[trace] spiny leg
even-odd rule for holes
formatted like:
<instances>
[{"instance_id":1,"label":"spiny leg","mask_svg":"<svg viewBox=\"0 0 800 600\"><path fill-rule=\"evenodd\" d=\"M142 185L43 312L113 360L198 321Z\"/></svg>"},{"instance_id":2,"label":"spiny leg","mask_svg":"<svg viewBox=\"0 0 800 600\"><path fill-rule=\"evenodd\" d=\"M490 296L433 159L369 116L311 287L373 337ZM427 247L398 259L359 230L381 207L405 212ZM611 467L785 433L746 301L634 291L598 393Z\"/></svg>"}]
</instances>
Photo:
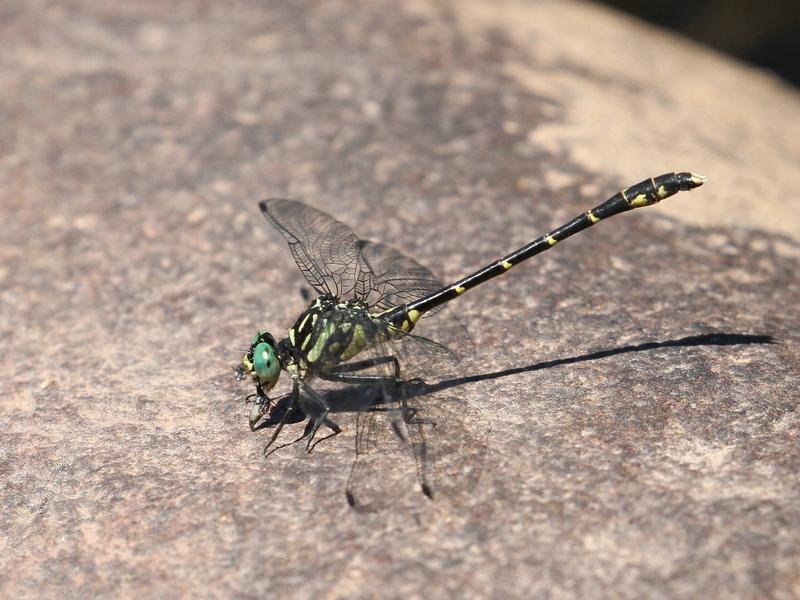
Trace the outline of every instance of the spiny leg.
<instances>
[{"instance_id":1,"label":"spiny leg","mask_svg":"<svg viewBox=\"0 0 800 600\"><path fill-rule=\"evenodd\" d=\"M311 453L318 444L339 434L341 431L340 427L334 422L326 418L322 421L331 431L331 433L314 441L314 437L319 426L315 427L307 444L307 452Z\"/></svg>"},{"instance_id":2,"label":"spiny leg","mask_svg":"<svg viewBox=\"0 0 800 600\"><path fill-rule=\"evenodd\" d=\"M270 448L277 438L281 430L288 419L299 397L299 385L297 380L294 380L292 392L290 392L290 401L286 412L276 427L270 439L263 450L263 454L266 459L271 453Z\"/></svg>"},{"instance_id":3,"label":"spiny leg","mask_svg":"<svg viewBox=\"0 0 800 600\"><path fill-rule=\"evenodd\" d=\"M330 406L326 400L310 386L303 384L303 391L314 404L316 411L307 410L304 405L304 410L311 420L310 426L307 426L302 436L293 442L294 443L308 437L308 441L306 445L306 449L309 454L318 443L339 434L342 431L338 425L327 417L330 411ZM319 439L315 443L314 439L319 428L323 424L330 429L332 433Z\"/></svg>"},{"instance_id":4,"label":"spiny leg","mask_svg":"<svg viewBox=\"0 0 800 600\"><path fill-rule=\"evenodd\" d=\"M405 381L400 378L400 367L398 359L392 355L387 355L337 366L332 372L320 375L320 378L330 381L352 384L391 384L395 387L417 382L422 383L422 380L417 378ZM349 375L348 373L390 363L393 365L394 376L387 376ZM413 418L417 411L406 406L403 401L403 408L404 414L408 414L408 419Z\"/></svg>"},{"instance_id":5,"label":"spiny leg","mask_svg":"<svg viewBox=\"0 0 800 600\"><path fill-rule=\"evenodd\" d=\"M400 367L398 359L394 356L388 355L363 360L336 366L330 373L320 374L320 378L330 381L354 384L391 382L396 383L400 381ZM392 364L393 370L393 376L373 375L353 375L350 373L380 366L385 364Z\"/></svg>"},{"instance_id":6,"label":"spiny leg","mask_svg":"<svg viewBox=\"0 0 800 600\"><path fill-rule=\"evenodd\" d=\"M319 426L323 423L335 433L318 440L318 442L337 434L341 431L337 424L326 417L329 410L327 403L311 388L303 383L303 392L311 397L316 407L323 406L323 412L309 410L301 397L297 387L291 393L291 403L272 436L264 451L265 457L270 455L285 447L291 446L307 438L310 445ZM304 417L309 416L309 421L300 436L293 440L271 448L270 447L275 441L280 430L287 421L290 414L297 404L298 399ZM317 443L306 449L310 452Z\"/></svg>"},{"instance_id":7,"label":"spiny leg","mask_svg":"<svg viewBox=\"0 0 800 600\"><path fill-rule=\"evenodd\" d=\"M271 454L283 448L291 446L311 436L313 436L315 421L312 419L307 423L301 436L289 442L277 446L271 450L269 454ZM329 427L338 430L338 426L333 422L326 418L323 422ZM311 450L309 452L315 447L317 443L337 434L340 431L335 431L335 433L320 439L311 446Z\"/></svg>"},{"instance_id":8,"label":"spiny leg","mask_svg":"<svg viewBox=\"0 0 800 600\"><path fill-rule=\"evenodd\" d=\"M386 355L337 366L333 371L320 377L326 380L350 384L381 384L390 385L393 392L395 390L404 383L400 377L400 367L398 359L392 355ZM385 412L395 412L400 414L400 419L393 418L391 425L397 436L404 441L408 441L408 437L403 431L399 422L408 423L413 418L417 411L408 407L401 395L401 407L389 409ZM392 364L394 373L392 376L351 375L352 372L379 366L386 364ZM384 397L384 401L387 404L393 401L394 397L393 393L388 398ZM388 390L383 387L385 397Z\"/></svg>"},{"instance_id":9,"label":"spiny leg","mask_svg":"<svg viewBox=\"0 0 800 600\"><path fill-rule=\"evenodd\" d=\"M270 406L278 406L282 403L288 402L292 403L291 397L295 392L294 388L292 391L278 398L272 399L268 398L262 391L247 396L246 401L250 403L251 399L255 399L249 415L249 424L251 431L255 431L267 424L273 424L261 419L269 412ZM288 419L293 409L288 407L285 417Z\"/></svg>"}]
</instances>

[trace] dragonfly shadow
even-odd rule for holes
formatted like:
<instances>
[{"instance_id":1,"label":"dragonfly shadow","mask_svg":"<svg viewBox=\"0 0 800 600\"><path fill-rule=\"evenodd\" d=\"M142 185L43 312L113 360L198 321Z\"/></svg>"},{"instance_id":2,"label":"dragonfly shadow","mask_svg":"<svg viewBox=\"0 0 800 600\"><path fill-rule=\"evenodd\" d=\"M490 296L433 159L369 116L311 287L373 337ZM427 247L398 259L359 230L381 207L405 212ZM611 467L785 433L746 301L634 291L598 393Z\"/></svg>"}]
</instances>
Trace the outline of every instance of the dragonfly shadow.
<instances>
[{"instance_id":1,"label":"dragonfly shadow","mask_svg":"<svg viewBox=\"0 0 800 600\"><path fill-rule=\"evenodd\" d=\"M407 399L424 396L463 385L562 366L596 360L623 354L658 350L669 348L683 348L703 346L729 346L763 344L774 344L779 341L768 335L760 335L729 333L712 333L685 337L677 339L637 344L583 354L575 356L544 361L525 366L443 380L433 383L411 380L403 383L403 396ZM385 402L381 385L361 385L325 390L322 394L331 407L331 413L360 412L366 410L381 410ZM280 423L289 408L288 400L282 399L273 406L269 417L260 424L259 429ZM302 422L307 416L296 406L286 420L287 424Z\"/></svg>"},{"instance_id":2,"label":"dragonfly shadow","mask_svg":"<svg viewBox=\"0 0 800 600\"><path fill-rule=\"evenodd\" d=\"M330 405L330 414L345 413L357 413L367 410L381 410L385 402L382 386L365 384L366 385L351 385L333 389L317 390L320 395ZM283 397L276 400L270 409L269 416L261 421L255 429L264 429L278 424L285 419L285 424L294 424L304 421L307 417L297 403L292 407L291 398ZM286 412L291 410L287 417Z\"/></svg>"},{"instance_id":3,"label":"dragonfly shadow","mask_svg":"<svg viewBox=\"0 0 800 600\"><path fill-rule=\"evenodd\" d=\"M431 499L444 499L454 506L459 506L477 485L482 471L488 427L476 427L482 412L449 391L458 386L636 352L703 346L728 346L777 343L773 337L765 335L714 333L656 342L648 342L535 363L526 366L441 380L432 384L418 379L391 384L391 390L384 385L353 385L320 391L333 413L358 412L356 431L356 452L347 485L348 503L359 512L376 512L396 502L404 478L401 473L403 461L394 461L399 442L410 442L417 468L418 482L425 496ZM301 410L280 398L273 407L268 418L258 428L275 425L283 419L288 423L301 423L306 417ZM373 419L387 416L392 427L375 427ZM397 428L398 399L402 402L402 417L405 427ZM311 428L307 424L304 434L296 442L307 438Z\"/></svg>"},{"instance_id":4,"label":"dragonfly shadow","mask_svg":"<svg viewBox=\"0 0 800 600\"><path fill-rule=\"evenodd\" d=\"M685 337L677 339L654 342L649 342L593 352L565 358L554 359L525 366L487 373L478 374L445 380L431 384L414 384L413 395L423 395L466 384L494 379L523 373L527 373L567 365L601 359L617 355L678 347L717 346L727 346L761 344L774 344L778 342L774 337L767 335L761 335L726 333L713 333Z\"/></svg>"}]
</instances>

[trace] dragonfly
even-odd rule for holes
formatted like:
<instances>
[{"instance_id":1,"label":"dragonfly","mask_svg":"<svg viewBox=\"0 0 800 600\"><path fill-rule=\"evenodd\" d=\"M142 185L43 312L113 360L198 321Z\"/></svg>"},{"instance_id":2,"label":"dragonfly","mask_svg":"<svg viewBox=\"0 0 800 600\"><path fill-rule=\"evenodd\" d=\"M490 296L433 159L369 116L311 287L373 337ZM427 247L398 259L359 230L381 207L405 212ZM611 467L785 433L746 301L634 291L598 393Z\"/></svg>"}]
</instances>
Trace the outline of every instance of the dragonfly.
<instances>
[{"instance_id":1,"label":"dragonfly","mask_svg":"<svg viewBox=\"0 0 800 600\"><path fill-rule=\"evenodd\" d=\"M508 272L515 266L599 222L637 208L653 205L675 194L702 186L706 177L688 171L654 176L620 191L602 203L447 286L428 269L390 246L361 239L347 226L326 213L295 200L275 198L259 202L260 213L282 234L300 271L317 295L280 340L263 330L253 336L238 371L256 385L248 422L253 432L268 423L275 426L263 455L305 440L309 453L318 442L342 432L333 417L351 397L357 396L356 457L348 483L347 499L356 506L356 485L372 467L357 465L374 445L375 414L388 413L392 428L399 438L412 444L421 490L432 499L436 489L429 479L427 463L431 453L430 433L442 425L426 417L419 401L421 378L404 379L401 362L429 368L438 364L458 364L460 358L445 345L417 334L416 328L422 318L432 315L469 290ZM277 446L278 436L286 423L307 419L302 436ZM291 380L291 391L277 398L269 397L284 371ZM457 398L447 397L438 402L456 411L465 409ZM319 380L341 386L331 394L318 391ZM324 427L327 435L317 439L318 430Z\"/></svg>"}]
</instances>

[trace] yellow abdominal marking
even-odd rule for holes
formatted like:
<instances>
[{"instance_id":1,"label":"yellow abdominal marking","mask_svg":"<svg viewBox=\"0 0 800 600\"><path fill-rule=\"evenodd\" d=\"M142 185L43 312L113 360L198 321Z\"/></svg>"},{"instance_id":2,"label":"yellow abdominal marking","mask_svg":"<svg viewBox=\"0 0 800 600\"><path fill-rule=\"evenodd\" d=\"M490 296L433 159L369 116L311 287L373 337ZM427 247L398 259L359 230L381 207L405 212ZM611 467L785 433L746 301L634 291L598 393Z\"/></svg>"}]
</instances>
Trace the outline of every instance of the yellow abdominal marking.
<instances>
[{"instance_id":1,"label":"yellow abdominal marking","mask_svg":"<svg viewBox=\"0 0 800 600\"><path fill-rule=\"evenodd\" d=\"M696 185L701 185L708 179L706 176L694 173L690 173L690 180Z\"/></svg>"},{"instance_id":2,"label":"yellow abdominal marking","mask_svg":"<svg viewBox=\"0 0 800 600\"><path fill-rule=\"evenodd\" d=\"M420 311L415 309L409 310L405 319L397 326L392 327L393 330L405 332L409 332L413 327L419 319L421 315Z\"/></svg>"},{"instance_id":3,"label":"yellow abdominal marking","mask_svg":"<svg viewBox=\"0 0 800 600\"><path fill-rule=\"evenodd\" d=\"M587 215L592 224L594 224L600 221L600 218L595 215L590 209L587 213Z\"/></svg>"},{"instance_id":4,"label":"yellow abdominal marking","mask_svg":"<svg viewBox=\"0 0 800 600\"><path fill-rule=\"evenodd\" d=\"M657 191L657 193L658 197L662 199L668 196L668 192L666 190L664 186L660 186Z\"/></svg>"},{"instance_id":5,"label":"yellow abdominal marking","mask_svg":"<svg viewBox=\"0 0 800 600\"><path fill-rule=\"evenodd\" d=\"M555 246L558 241L558 240L551 236L547 236L546 240L550 246Z\"/></svg>"},{"instance_id":6,"label":"yellow abdominal marking","mask_svg":"<svg viewBox=\"0 0 800 600\"><path fill-rule=\"evenodd\" d=\"M456 286L455 289L456 294L459 295L463 294L466 290L463 286Z\"/></svg>"},{"instance_id":7,"label":"yellow abdominal marking","mask_svg":"<svg viewBox=\"0 0 800 600\"><path fill-rule=\"evenodd\" d=\"M651 203L648 199L646 194L639 194L634 198L630 201L629 205L633 208L641 207L649 205Z\"/></svg>"},{"instance_id":8,"label":"yellow abdominal marking","mask_svg":"<svg viewBox=\"0 0 800 600\"><path fill-rule=\"evenodd\" d=\"M505 270L510 270L508 269L512 268L513 264L506 260L504 260L500 263Z\"/></svg>"}]
</instances>

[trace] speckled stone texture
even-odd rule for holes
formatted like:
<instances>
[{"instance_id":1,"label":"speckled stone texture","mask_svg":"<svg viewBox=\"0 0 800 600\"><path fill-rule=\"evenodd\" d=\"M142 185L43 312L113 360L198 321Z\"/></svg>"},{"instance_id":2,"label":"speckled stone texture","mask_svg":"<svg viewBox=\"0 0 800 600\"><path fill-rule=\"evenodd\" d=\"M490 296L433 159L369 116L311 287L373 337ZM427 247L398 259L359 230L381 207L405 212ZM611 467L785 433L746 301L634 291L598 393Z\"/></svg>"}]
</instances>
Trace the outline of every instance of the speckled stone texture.
<instances>
[{"instance_id":1,"label":"speckled stone texture","mask_svg":"<svg viewBox=\"0 0 800 600\"><path fill-rule=\"evenodd\" d=\"M800 262L800 101L769 76L589 4L496 1L421 2L58 2L6 0L0 6L0 587L2 597L443 597L800 597L800 447L798 437ZM449 280L482 265L644 177L678 169L708 174L705 187L599 225L457 302L477 348L465 367L477 380L449 390L464 403L463 433L486 442L480 483L454 501L431 501L419 492L407 447L384 469L402 483L391 508L365 515L351 510L343 495L354 451L354 415L336 415L345 432L306 455L299 445L262 459L269 431L249 432L244 396L252 390L232 372L256 328L282 333L304 307L303 281L281 239L260 217L255 202L265 196L300 197L351 225L359 235L393 244ZM436 337L436 317L418 331Z\"/></svg>"}]
</instances>

